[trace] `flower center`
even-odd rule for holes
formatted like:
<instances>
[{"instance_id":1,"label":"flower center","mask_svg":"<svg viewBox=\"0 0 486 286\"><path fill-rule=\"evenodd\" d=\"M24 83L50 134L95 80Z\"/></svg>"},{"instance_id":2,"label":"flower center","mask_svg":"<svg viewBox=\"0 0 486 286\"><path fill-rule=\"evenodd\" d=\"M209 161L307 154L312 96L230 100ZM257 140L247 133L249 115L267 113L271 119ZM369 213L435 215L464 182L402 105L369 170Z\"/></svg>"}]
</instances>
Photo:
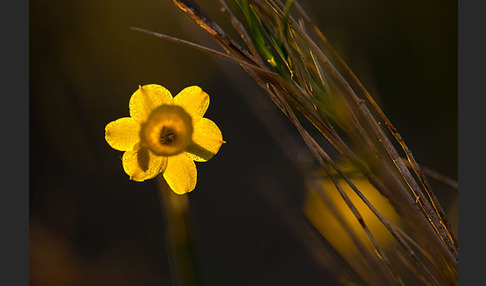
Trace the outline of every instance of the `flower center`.
<instances>
[{"instance_id":1,"label":"flower center","mask_svg":"<svg viewBox=\"0 0 486 286\"><path fill-rule=\"evenodd\" d=\"M141 132L141 139L148 147L152 151L156 154L162 156L170 156L178 154L184 151L192 142L192 135L193 129L191 117L180 106L166 105L162 105L152 111L148 118L147 122L143 126Z\"/></svg>"},{"instance_id":2,"label":"flower center","mask_svg":"<svg viewBox=\"0 0 486 286\"><path fill-rule=\"evenodd\" d=\"M166 145L172 143L172 142L175 138L176 134L175 133L172 129L164 127L163 126L160 136L160 143Z\"/></svg>"}]
</instances>

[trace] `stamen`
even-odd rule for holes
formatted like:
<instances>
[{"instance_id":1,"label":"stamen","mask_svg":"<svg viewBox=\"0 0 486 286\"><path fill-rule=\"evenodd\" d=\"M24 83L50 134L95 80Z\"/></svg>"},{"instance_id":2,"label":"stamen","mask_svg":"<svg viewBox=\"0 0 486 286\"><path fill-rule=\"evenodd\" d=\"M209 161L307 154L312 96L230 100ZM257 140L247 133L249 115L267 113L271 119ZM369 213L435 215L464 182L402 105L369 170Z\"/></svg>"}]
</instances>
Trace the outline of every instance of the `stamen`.
<instances>
[{"instance_id":1,"label":"stamen","mask_svg":"<svg viewBox=\"0 0 486 286\"><path fill-rule=\"evenodd\" d=\"M166 145L170 144L174 140L176 136L173 130L164 126L161 131L160 136L160 143L164 145Z\"/></svg>"}]
</instances>

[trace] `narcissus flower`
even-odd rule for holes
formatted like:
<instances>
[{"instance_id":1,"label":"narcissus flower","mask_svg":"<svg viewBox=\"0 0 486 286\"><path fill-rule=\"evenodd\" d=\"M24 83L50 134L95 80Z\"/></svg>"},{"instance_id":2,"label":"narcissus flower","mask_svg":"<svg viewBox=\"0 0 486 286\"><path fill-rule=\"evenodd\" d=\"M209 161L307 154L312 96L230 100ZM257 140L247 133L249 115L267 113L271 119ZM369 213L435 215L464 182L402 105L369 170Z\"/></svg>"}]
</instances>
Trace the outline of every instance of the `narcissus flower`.
<instances>
[{"instance_id":1,"label":"narcissus flower","mask_svg":"<svg viewBox=\"0 0 486 286\"><path fill-rule=\"evenodd\" d=\"M152 84L139 87L132 96L129 103L130 117L124 117L109 123L105 129L105 139L112 148L125 152L122 159L123 167L132 180L140 182L153 178L161 173L168 184L175 193L182 194L192 191L195 187L197 178L197 171L194 161L205 162L211 158L217 153L224 142L221 131L213 121L203 117L209 105L209 95L197 86L187 87L174 97L167 89L159 85Z\"/></svg>"}]
</instances>

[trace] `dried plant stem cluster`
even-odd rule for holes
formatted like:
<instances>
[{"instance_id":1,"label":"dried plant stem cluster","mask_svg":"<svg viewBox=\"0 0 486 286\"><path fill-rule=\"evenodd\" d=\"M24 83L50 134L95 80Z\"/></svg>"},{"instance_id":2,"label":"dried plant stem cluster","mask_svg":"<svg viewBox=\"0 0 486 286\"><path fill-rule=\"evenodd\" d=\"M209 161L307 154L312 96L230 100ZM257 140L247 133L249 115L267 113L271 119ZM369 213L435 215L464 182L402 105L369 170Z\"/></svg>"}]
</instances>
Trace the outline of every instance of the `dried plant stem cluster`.
<instances>
[{"instance_id":1,"label":"dried plant stem cluster","mask_svg":"<svg viewBox=\"0 0 486 286\"><path fill-rule=\"evenodd\" d=\"M174 0L177 6L218 42L225 49L226 54L170 37L138 29L147 33L191 46L236 62L249 74L296 127L311 153L321 175L329 179L361 226L373 248L370 252L355 236L351 230L349 234L362 255L363 261L347 261L353 275L346 276L348 282L371 285L405 285L410 279L402 277L404 267L425 285L456 285L458 257L457 243L443 210L433 192L424 173L398 132L368 92L296 1L264 0L220 0L221 5L245 44L245 49L227 34L192 0ZM381 214L353 182L353 178L341 170L337 162L344 160L348 161L388 200L400 217L404 226L400 227ZM398 246L392 253L384 250L368 227L366 222L343 188L343 182L350 187L383 224L396 240ZM324 201L328 195L315 181L311 183ZM319 132L319 137L309 126L301 120L309 121ZM333 148L325 147L324 141L329 142ZM312 176L304 176L312 181Z\"/></svg>"}]
</instances>

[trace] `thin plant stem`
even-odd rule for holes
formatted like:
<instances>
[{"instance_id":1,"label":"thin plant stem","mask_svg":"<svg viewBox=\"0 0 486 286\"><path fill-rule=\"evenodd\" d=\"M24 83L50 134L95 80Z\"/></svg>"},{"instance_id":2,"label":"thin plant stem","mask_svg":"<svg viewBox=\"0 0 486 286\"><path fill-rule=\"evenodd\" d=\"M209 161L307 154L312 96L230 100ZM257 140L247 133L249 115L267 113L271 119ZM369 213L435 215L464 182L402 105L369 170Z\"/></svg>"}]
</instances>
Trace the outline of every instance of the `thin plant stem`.
<instances>
[{"instance_id":1,"label":"thin plant stem","mask_svg":"<svg viewBox=\"0 0 486 286\"><path fill-rule=\"evenodd\" d=\"M178 286L198 286L196 272L194 265L188 228L188 199L187 195L178 195L173 192L165 180L162 175L157 176L159 188L159 197L165 225L165 234L166 244L169 255L169 261L172 274L173 285Z\"/></svg>"},{"instance_id":2,"label":"thin plant stem","mask_svg":"<svg viewBox=\"0 0 486 286\"><path fill-rule=\"evenodd\" d=\"M444 185L449 187L455 191L457 192L458 190L458 182L450 178L443 175L438 172L424 166L421 166L422 171L425 175L434 180ZM407 158L402 158L402 159L407 166L407 167L411 168L411 165Z\"/></svg>"}]
</instances>

